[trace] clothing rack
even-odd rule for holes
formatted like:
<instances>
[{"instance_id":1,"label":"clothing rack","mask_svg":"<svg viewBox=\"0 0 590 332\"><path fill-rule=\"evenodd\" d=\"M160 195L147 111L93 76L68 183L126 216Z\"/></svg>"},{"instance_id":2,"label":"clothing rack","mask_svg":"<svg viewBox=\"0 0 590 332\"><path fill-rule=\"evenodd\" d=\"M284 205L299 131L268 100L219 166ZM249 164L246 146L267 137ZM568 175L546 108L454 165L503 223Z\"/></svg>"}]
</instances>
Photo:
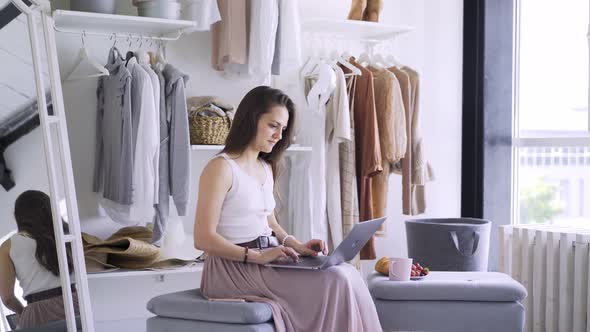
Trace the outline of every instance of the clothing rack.
<instances>
[{"instance_id":1,"label":"clothing rack","mask_svg":"<svg viewBox=\"0 0 590 332\"><path fill-rule=\"evenodd\" d=\"M196 22L192 21L178 20L122 15L105 14L60 10L53 11L54 27L55 31L64 33L75 34L81 34L114 38L136 38L152 40L171 41L177 40L186 32L192 30L196 26Z\"/></svg>"}]
</instances>

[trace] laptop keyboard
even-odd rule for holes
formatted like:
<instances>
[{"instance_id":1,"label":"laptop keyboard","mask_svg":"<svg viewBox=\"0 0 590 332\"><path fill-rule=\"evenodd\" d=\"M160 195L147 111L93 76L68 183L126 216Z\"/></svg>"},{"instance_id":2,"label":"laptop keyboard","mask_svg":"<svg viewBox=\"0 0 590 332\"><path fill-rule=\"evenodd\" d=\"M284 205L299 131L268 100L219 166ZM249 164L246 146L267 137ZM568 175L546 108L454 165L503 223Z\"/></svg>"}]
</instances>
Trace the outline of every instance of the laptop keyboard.
<instances>
[{"instance_id":1,"label":"laptop keyboard","mask_svg":"<svg viewBox=\"0 0 590 332\"><path fill-rule=\"evenodd\" d=\"M290 258L284 261L277 262L273 262L273 265L296 266L306 266L313 267L321 265L328 257L329 256L300 256L298 262L295 262L291 259Z\"/></svg>"}]
</instances>

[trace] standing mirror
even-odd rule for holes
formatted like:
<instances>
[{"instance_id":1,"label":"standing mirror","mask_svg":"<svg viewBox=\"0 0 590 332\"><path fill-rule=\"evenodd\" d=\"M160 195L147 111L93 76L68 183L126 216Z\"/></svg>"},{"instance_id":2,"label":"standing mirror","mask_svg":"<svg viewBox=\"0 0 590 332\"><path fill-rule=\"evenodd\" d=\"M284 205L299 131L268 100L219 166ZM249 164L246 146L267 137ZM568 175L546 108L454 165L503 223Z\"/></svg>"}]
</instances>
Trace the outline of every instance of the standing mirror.
<instances>
[{"instance_id":1,"label":"standing mirror","mask_svg":"<svg viewBox=\"0 0 590 332\"><path fill-rule=\"evenodd\" d=\"M0 309L0 331L24 330L29 331L93 331L85 269L83 260L73 180L69 158L62 157L69 154L61 88L49 4L47 0L0 0L0 221L0 294L2 301Z\"/></svg>"}]
</instances>

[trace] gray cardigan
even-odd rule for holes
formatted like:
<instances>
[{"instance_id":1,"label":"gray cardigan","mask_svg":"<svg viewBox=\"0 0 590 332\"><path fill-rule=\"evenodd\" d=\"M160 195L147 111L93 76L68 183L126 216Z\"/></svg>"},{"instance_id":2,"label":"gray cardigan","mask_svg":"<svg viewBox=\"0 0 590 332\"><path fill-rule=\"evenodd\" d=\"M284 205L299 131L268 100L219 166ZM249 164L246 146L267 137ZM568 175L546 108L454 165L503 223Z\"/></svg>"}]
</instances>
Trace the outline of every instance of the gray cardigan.
<instances>
[{"instance_id":1,"label":"gray cardigan","mask_svg":"<svg viewBox=\"0 0 590 332\"><path fill-rule=\"evenodd\" d=\"M179 216L185 216L188 199L190 179L190 147L187 109L185 91L185 85L188 77L168 63L161 72L156 67L154 69L160 80L160 149L159 172L159 199L156 209L152 241L155 245L159 246L165 233L169 211L170 194L172 195Z\"/></svg>"},{"instance_id":2,"label":"gray cardigan","mask_svg":"<svg viewBox=\"0 0 590 332\"><path fill-rule=\"evenodd\" d=\"M124 62L116 48L111 48L106 67L111 75L99 77L97 91L97 100L96 142L93 192L102 192L103 197L112 201L126 205L132 204L132 182L133 160L131 103L131 75L125 66Z\"/></svg>"}]
</instances>

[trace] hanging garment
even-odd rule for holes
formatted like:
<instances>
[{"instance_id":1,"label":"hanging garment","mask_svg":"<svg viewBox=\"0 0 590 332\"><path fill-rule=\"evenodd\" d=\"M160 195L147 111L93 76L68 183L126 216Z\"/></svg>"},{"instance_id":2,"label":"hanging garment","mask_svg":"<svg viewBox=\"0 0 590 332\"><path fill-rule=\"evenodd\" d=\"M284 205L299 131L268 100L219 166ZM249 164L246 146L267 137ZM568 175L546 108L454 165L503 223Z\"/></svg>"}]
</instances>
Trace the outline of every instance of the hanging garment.
<instances>
[{"instance_id":1,"label":"hanging garment","mask_svg":"<svg viewBox=\"0 0 590 332\"><path fill-rule=\"evenodd\" d=\"M372 187L372 178L382 171L381 161L382 161L376 112L375 108L373 78L371 71L362 66L353 57L348 61L361 70L362 75L356 78L356 82L354 102L354 109L356 165L359 197L359 206L360 222L376 218L373 210ZM360 255L361 259L376 259L373 236L363 248Z\"/></svg>"},{"instance_id":2,"label":"hanging garment","mask_svg":"<svg viewBox=\"0 0 590 332\"><path fill-rule=\"evenodd\" d=\"M164 236L169 213L170 180L169 173L169 156L170 142L169 138L170 132L170 123L166 105L166 95L165 91L166 83L165 78L161 70L155 66L152 67L158 77L160 92L159 109L160 141L159 164L159 180L158 203L155 207L155 212L153 222L153 234L152 243L156 246L160 247Z\"/></svg>"},{"instance_id":3,"label":"hanging garment","mask_svg":"<svg viewBox=\"0 0 590 332\"><path fill-rule=\"evenodd\" d=\"M158 120L158 126L156 126L157 134L156 134L159 139L161 137L160 130L159 122L160 108L160 81L158 76L149 64L149 57L144 58L145 63L139 63L142 67L150 77L151 85L153 90L154 102L154 111ZM156 181L154 181L154 203L158 203L159 199L158 200L159 184L158 177L156 177ZM160 161L159 160L160 149L158 148L156 152L156 160ZM159 172L159 164L158 166L158 174Z\"/></svg>"},{"instance_id":4,"label":"hanging garment","mask_svg":"<svg viewBox=\"0 0 590 332\"><path fill-rule=\"evenodd\" d=\"M346 80L343 72L339 67L335 67L336 83L335 88L326 108L326 129L325 133L326 147L326 176L327 218L330 229L332 244L331 248L335 248L342 242L343 236L340 171L339 144L351 141L350 118L349 100L347 94Z\"/></svg>"},{"instance_id":5,"label":"hanging garment","mask_svg":"<svg viewBox=\"0 0 590 332\"><path fill-rule=\"evenodd\" d=\"M281 170L277 179L274 184L274 198L276 203L275 212L275 216L279 224L287 233L295 236L293 233L293 226L289 207L292 203L292 199L289 194L289 181L292 175L292 160L289 156L289 154L285 154L283 158Z\"/></svg>"},{"instance_id":6,"label":"hanging garment","mask_svg":"<svg viewBox=\"0 0 590 332\"><path fill-rule=\"evenodd\" d=\"M307 79L306 84L307 106L309 110L308 120L315 125L309 129L309 138L312 148L310 165L313 170L312 175L313 191L315 192L313 200L314 204L313 210L312 237L323 240L327 243L328 239L326 184L326 148L325 144L326 104L331 96L336 86L336 75L331 67L326 64L322 64L319 70L317 81Z\"/></svg>"},{"instance_id":7,"label":"hanging garment","mask_svg":"<svg viewBox=\"0 0 590 332\"><path fill-rule=\"evenodd\" d=\"M191 164L190 161L190 147L185 85L189 77L170 64L166 64L163 73L166 79L166 104L167 112L170 116L170 154L169 158L170 162L170 192L173 199L179 216L185 216L189 197L190 175Z\"/></svg>"},{"instance_id":8,"label":"hanging garment","mask_svg":"<svg viewBox=\"0 0 590 332\"><path fill-rule=\"evenodd\" d=\"M248 41L248 59L246 64L236 64L230 63L224 66L224 74L229 78L241 78L254 79L259 85L270 85L271 68L274 56L276 36L278 25L278 0L249 0L247 3L247 12L249 32Z\"/></svg>"},{"instance_id":9,"label":"hanging garment","mask_svg":"<svg viewBox=\"0 0 590 332\"><path fill-rule=\"evenodd\" d=\"M182 6L182 19L194 21L197 25L190 31L210 31L211 25L221 20L219 9L217 4L217 0L181 0Z\"/></svg>"},{"instance_id":10,"label":"hanging garment","mask_svg":"<svg viewBox=\"0 0 590 332\"><path fill-rule=\"evenodd\" d=\"M188 202L190 179L190 144L185 85L189 77L168 63L162 72L157 72L162 78L161 91L160 132L162 133L160 145L160 170L159 179L160 187L158 202L154 219L154 228L152 242L159 247L166 231L166 227L169 214L169 206L170 196L172 196L179 216L185 216Z\"/></svg>"},{"instance_id":11,"label":"hanging garment","mask_svg":"<svg viewBox=\"0 0 590 332\"><path fill-rule=\"evenodd\" d=\"M402 213L407 215L410 214L411 208L411 178L408 171L404 176L404 170L411 170L412 158L411 148L413 144L412 139L411 123L412 115L412 90L409 75L404 71L396 67L387 68L395 75L399 82L404 106L406 123L407 143L406 152L404 157L401 161L394 164L391 169L392 172L402 175Z\"/></svg>"},{"instance_id":12,"label":"hanging garment","mask_svg":"<svg viewBox=\"0 0 590 332\"><path fill-rule=\"evenodd\" d=\"M292 233L300 242L305 243L314 238L315 234L325 234L328 232L324 228L314 231L317 227L314 226L314 206L316 206L314 198L319 195L314 195L312 179L312 170L311 165L312 159L308 153L287 155L291 161L290 178L288 190L289 204L289 220L292 227Z\"/></svg>"},{"instance_id":13,"label":"hanging garment","mask_svg":"<svg viewBox=\"0 0 590 332\"><path fill-rule=\"evenodd\" d=\"M211 58L213 68L219 71L223 71L226 64L247 64L247 35L248 27L247 23L246 0L218 0L218 6L221 18L221 21L215 23L212 27L212 54Z\"/></svg>"},{"instance_id":14,"label":"hanging garment","mask_svg":"<svg viewBox=\"0 0 590 332\"><path fill-rule=\"evenodd\" d=\"M370 67L374 77L375 101L382 159L382 165L383 171L375 176L372 181L373 210L376 217L382 217L386 215L386 206L388 195L389 179L390 169L392 165L400 161L405 155L407 148L406 121L402 95L399 83L395 75L387 69L379 69ZM385 236L385 224L383 224L375 235L380 236Z\"/></svg>"},{"instance_id":15,"label":"hanging garment","mask_svg":"<svg viewBox=\"0 0 590 332\"><path fill-rule=\"evenodd\" d=\"M352 76L347 79L347 93L349 101L350 123L351 140L343 142L339 146L340 168L340 182L343 234L345 236L350 232L355 225L359 223L359 208L356 173L355 148L354 110L354 94L356 82L356 76ZM359 255L357 255L350 263L360 269Z\"/></svg>"},{"instance_id":16,"label":"hanging garment","mask_svg":"<svg viewBox=\"0 0 590 332\"><path fill-rule=\"evenodd\" d=\"M155 102L151 80L149 74L138 63L136 57L131 57L127 64L127 68L130 72L132 77L131 84L131 106L133 162L132 184L133 192L131 205L123 205L108 199L99 199L100 214L106 214L114 221L128 225L146 224L153 219L154 211L153 207L157 200L155 188L158 188L155 183L158 178L159 150L159 115L155 113Z\"/></svg>"},{"instance_id":17,"label":"hanging garment","mask_svg":"<svg viewBox=\"0 0 590 332\"><path fill-rule=\"evenodd\" d=\"M132 177L134 164L133 151L131 99L131 74L125 66L124 61L119 52L116 48L111 48L106 67L109 71L110 76L103 76L98 79L97 95L96 143L93 188L93 192L102 192L101 197L119 204L130 206L132 202Z\"/></svg>"},{"instance_id":18,"label":"hanging garment","mask_svg":"<svg viewBox=\"0 0 590 332\"><path fill-rule=\"evenodd\" d=\"M151 80L148 73L139 65L135 57L128 62L128 67L132 75L132 109L134 148L133 193L133 202L131 212L131 219L144 224L152 220L154 213L153 206L157 201L155 187L158 177L159 157L159 115L155 111L155 102Z\"/></svg>"},{"instance_id":19,"label":"hanging garment","mask_svg":"<svg viewBox=\"0 0 590 332\"><path fill-rule=\"evenodd\" d=\"M278 16L278 27L276 37L274 56L272 66L272 75L280 75L284 74L293 68L298 69L301 63L301 26L299 12L298 2L290 0L278 0L279 9Z\"/></svg>"},{"instance_id":20,"label":"hanging garment","mask_svg":"<svg viewBox=\"0 0 590 332\"><path fill-rule=\"evenodd\" d=\"M408 213L404 210L404 214L408 214L415 215L424 213L426 210L426 205L425 188L426 182L434 180L434 172L429 162L425 159L422 144L422 137L419 131L420 107L420 78L418 72L408 67L403 67L402 70L407 73L410 80L411 93L410 98L411 116L411 137L412 147L411 145L412 162L409 169L403 170L402 177L404 173L410 178L411 185L410 188L411 193L410 202L410 209Z\"/></svg>"}]
</instances>

